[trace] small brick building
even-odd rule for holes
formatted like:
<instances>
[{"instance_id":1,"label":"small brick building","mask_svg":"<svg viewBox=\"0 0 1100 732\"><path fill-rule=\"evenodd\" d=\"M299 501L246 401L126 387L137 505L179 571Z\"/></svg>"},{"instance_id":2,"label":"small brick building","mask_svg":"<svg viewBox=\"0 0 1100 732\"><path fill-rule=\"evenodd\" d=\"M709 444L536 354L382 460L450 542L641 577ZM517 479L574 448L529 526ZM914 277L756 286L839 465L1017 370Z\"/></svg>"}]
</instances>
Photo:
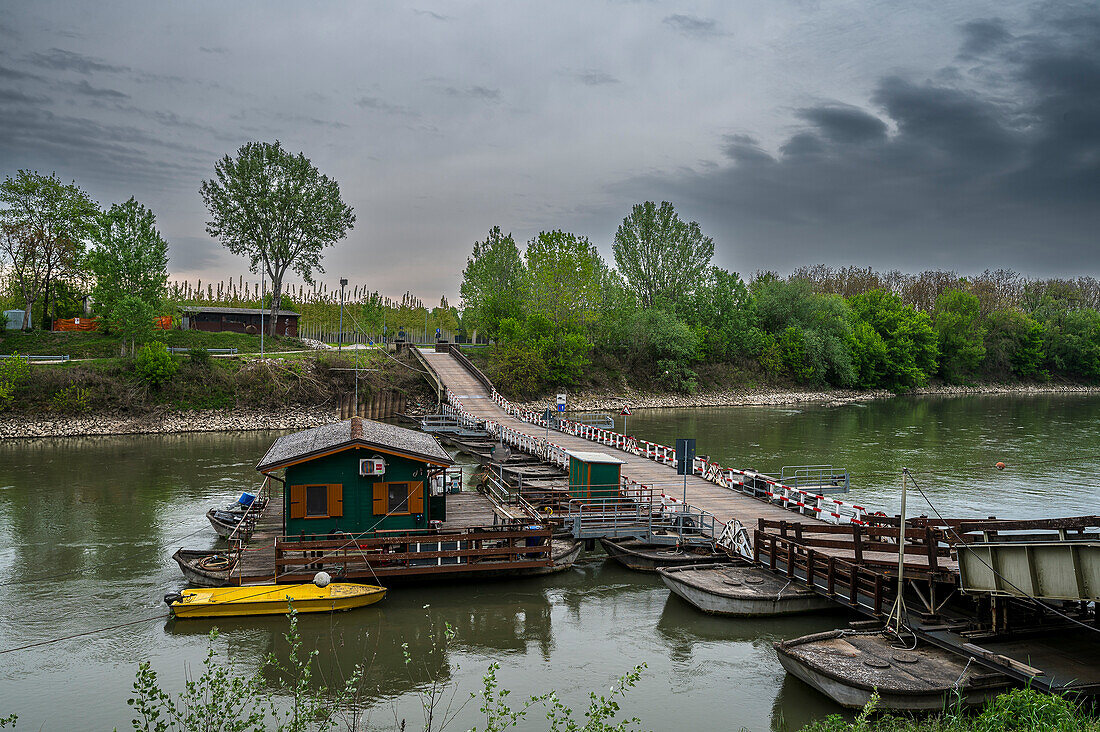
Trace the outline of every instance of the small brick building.
<instances>
[{"instance_id":1,"label":"small brick building","mask_svg":"<svg viewBox=\"0 0 1100 732\"><path fill-rule=\"evenodd\" d=\"M270 332L270 311L252 308L186 306L182 308L181 328L185 330L197 330L213 332L227 331L256 334L261 331L261 321L266 332ZM293 311L279 309L276 317L275 334L293 337L297 337L299 313Z\"/></svg>"}]
</instances>

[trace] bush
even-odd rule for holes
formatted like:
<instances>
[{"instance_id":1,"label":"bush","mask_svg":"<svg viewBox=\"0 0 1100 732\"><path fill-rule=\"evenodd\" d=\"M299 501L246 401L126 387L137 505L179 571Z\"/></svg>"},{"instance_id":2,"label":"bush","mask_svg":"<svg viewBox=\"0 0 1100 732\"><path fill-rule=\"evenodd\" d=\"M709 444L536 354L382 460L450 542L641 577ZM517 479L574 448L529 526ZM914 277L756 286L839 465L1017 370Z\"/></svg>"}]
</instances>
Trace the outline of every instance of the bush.
<instances>
[{"instance_id":1,"label":"bush","mask_svg":"<svg viewBox=\"0 0 1100 732\"><path fill-rule=\"evenodd\" d=\"M75 414L80 414L89 412L91 395L88 388L81 387L76 384L71 384L52 394L50 407L56 412Z\"/></svg>"},{"instance_id":2,"label":"bush","mask_svg":"<svg viewBox=\"0 0 1100 732\"><path fill-rule=\"evenodd\" d=\"M11 358L0 359L0 412L11 405L18 390L29 377L31 368L28 361L17 354L13 354Z\"/></svg>"},{"instance_id":3,"label":"bush","mask_svg":"<svg viewBox=\"0 0 1100 732\"><path fill-rule=\"evenodd\" d=\"M1036 730L1047 732L1067 732L1083 729L1083 717L1072 702L1061 696L1047 695L1031 689L1016 689L998 696L991 701L976 719L976 727L984 732L1022 732Z\"/></svg>"},{"instance_id":4,"label":"bush","mask_svg":"<svg viewBox=\"0 0 1100 732\"><path fill-rule=\"evenodd\" d=\"M211 361L211 356L210 351L205 348L200 346L201 347L194 347L189 349L188 353L190 360L194 365L204 367L204 368L209 366Z\"/></svg>"},{"instance_id":5,"label":"bush","mask_svg":"<svg viewBox=\"0 0 1100 732\"><path fill-rule=\"evenodd\" d=\"M134 361L136 373L140 379L153 387L157 387L169 380L178 371L178 365L168 352L166 346L157 340L146 344L139 349Z\"/></svg>"}]
</instances>

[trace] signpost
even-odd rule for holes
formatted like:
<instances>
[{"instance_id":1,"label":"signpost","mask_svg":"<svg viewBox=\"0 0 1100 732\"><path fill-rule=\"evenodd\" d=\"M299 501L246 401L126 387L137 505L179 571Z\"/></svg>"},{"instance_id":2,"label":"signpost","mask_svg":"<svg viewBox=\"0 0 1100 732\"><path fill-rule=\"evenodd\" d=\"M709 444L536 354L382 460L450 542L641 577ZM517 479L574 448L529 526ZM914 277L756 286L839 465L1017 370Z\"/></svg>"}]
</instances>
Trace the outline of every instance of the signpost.
<instances>
[{"instance_id":1,"label":"signpost","mask_svg":"<svg viewBox=\"0 0 1100 732\"><path fill-rule=\"evenodd\" d=\"M558 412L565 412L566 408L567 400L567 394L563 392L564 393L558 393L556 397L556 407Z\"/></svg>"},{"instance_id":2,"label":"signpost","mask_svg":"<svg viewBox=\"0 0 1100 732\"><path fill-rule=\"evenodd\" d=\"M543 417L545 424L545 439L548 443L548 433L550 421L554 412L549 407L544 410Z\"/></svg>"},{"instance_id":3,"label":"signpost","mask_svg":"<svg viewBox=\"0 0 1100 732\"><path fill-rule=\"evenodd\" d=\"M695 457L696 445L696 440L693 438L677 438L675 447L676 473L683 476L683 504L685 509L687 504L686 498L687 476L693 474L693 465Z\"/></svg>"},{"instance_id":4,"label":"signpost","mask_svg":"<svg viewBox=\"0 0 1100 732\"><path fill-rule=\"evenodd\" d=\"M627 417L631 415L630 409L628 405L625 405L619 415L623 417L623 434L625 438L627 435Z\"/></svg>"}]
</instances>

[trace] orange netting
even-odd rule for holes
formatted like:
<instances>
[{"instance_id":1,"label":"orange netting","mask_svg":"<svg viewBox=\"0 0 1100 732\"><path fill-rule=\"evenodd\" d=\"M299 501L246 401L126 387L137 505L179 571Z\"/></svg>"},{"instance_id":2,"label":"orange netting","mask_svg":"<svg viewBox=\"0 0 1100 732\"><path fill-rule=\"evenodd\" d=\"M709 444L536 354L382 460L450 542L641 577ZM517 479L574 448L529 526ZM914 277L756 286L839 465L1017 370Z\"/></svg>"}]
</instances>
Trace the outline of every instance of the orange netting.
<instances>
[{"instance_id":1,"label":"orange netting","mask_svg":"<svg viewBox=\"0 0 1100 732\"><path fill-rule=\"evenodd\" d=\"M55 320L53 326L53 330L58 331L93 331L98 329L98 318L85 318L61 319Z\"/></svg>"}]
</instances>

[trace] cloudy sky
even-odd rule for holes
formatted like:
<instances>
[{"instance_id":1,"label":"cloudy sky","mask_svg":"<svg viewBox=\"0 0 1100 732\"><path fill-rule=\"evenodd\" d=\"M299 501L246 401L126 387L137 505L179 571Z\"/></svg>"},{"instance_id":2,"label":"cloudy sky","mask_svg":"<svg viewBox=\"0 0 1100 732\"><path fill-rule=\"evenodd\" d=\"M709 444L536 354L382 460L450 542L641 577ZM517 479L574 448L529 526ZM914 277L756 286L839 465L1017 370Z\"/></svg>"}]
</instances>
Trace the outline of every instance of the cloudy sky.
<instances>
[{"instance_id":1,"label":"cloudy sky","mask_svg":"<svg viewBox=\"0 0 1100 732\"><path fill-rule=\"evenodd\" d=\"M325 256L330 285L341 275L389 295L454 296L472 243L496 224L523 241L542 229L562 228L589 236L609 258L615 228L635 201L668 200L715 238L717 264L742 273L824 262L912 270L949 267L965 273L1006 266L1035 276L1100 274L1100 15L1097 3L757 0L702 2L299 3L291 2L88 3L0 0L0 176L25 167L75 180L104 204L134 196L153 209L169 242L173 275L208 280L246 273L246 265L204 234L207 215L197 189L218 158L250 140L280 140L337 179L359 218L353 232Z\"/></svg>"}]
</instances>

